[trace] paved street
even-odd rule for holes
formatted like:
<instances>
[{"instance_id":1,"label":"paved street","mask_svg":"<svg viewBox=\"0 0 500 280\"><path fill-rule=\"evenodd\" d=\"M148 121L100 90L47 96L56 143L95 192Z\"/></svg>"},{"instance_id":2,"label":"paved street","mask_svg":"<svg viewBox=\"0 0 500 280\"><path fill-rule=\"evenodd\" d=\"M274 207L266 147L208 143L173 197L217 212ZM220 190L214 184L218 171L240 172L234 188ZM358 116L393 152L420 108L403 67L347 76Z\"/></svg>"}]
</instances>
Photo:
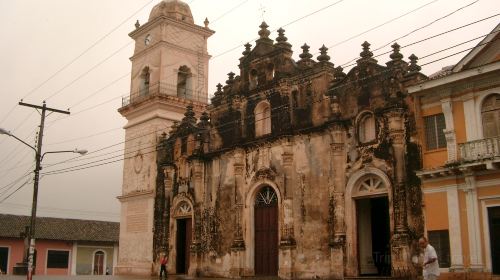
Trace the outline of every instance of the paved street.
<instances>
[{"instance_id":1,"label":"paved street","mask_svg":"<svg viewBox=\"0 0 500 280\"><path fill-rule=\"evenodd\" d=\"M68 279L73 280L154 280L158 280L158 277L145 277L123 276L57 276L51 275L49 276L34 276L33 279L36 280L64 280ZM0 275L0 280L17 280L26 279L26 276ZM169 275L168 280L188 280L193 278L182 275ZM217 278L210 278L210 280L217 280ZM198 279L204 279L202 278L195 278Z\"/></svg>"}]
</instances>

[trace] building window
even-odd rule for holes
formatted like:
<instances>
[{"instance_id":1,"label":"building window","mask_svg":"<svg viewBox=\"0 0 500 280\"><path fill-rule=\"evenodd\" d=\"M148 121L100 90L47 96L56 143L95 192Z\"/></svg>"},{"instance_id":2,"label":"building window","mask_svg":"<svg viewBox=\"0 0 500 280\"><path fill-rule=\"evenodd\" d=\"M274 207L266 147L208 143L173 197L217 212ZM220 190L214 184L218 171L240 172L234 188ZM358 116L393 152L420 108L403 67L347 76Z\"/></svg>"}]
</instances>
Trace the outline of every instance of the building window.
<instances>
[{"instance_id":1,"label":"building window","mask_svg":"<svg viewBox=\"0 0 500 280\"><path fill-rule=\"evenodd\" d=\"M183 98L191 98L193 97L191 81L192 75L191 70L186 66L184 65L179 68L178 72L177 87L177 96Z\"/></svg>"},{"instance_id":2,"label":"building window","mask_svg":"<svg viewBox=\"0 0 500 280\"><path fill-rule=\"evenodd\" d=\"M444 129L446 128L445 123L445 119L443 114L434 115L425 117L424 118L425 131L426 139L426 149L431 150L446 147L446 141L444 133Z\"/></svg>"},{"instance_id":3,"label":"building window","mask_svg":"<svg viewBox=\"0 0 500 280\"><path fill-rule=\"evenodd\" d=\"M255 89L258 85L259 84L258 79L258 75L257 70L253 69L250 71L249 78L249 88L250 90Z\"/></svg>"},{"instance_id":4,"label":"building window","mask_svg":"<svg viewBox=\"0 0 500 280\"><path fill-rule=\"evenodd\" d=\"M481 109L481 113L483 130L483 134L484 138L489 138L496 137L500 136L500 94L492 94L485 99L482 105Z\"/></svg>"},{"instance_id":5,"label":"building window","mask_svg":"<svg viewBox=\"0 0 500 280\"><path fill-rule=\"evenodd\" d=\"M255 133L256 137L266 135L271 133L271 109L269 103L266 101L261 101L256 107L254 111L255 119Z\"/></svg>"},{"instance_id":6,"label":"building window","mask_svg":"<svg viewBox=\"0 0 500 280\"><path fill-rule=\"evenodd\" d=\"M68 268L69 260L69 251L52 250L48 250L47 257L47 268Z\"/></svg>"},{"instance_id":7,"label":"building window","mask_svg":"<svg viewBox=\"0 0 500 280\"><path fill-rule=\"evenodd\" d=\"M449 234L448 230L436 230L434 231L428 231L428 238L429 242L435 249L437 254L440 267L450 267L450 251Z\"/></svg>"},{"instance_id":8,"label":"building window","mask_svg":"<svg viewBox=\"0 0 500 280\"><path fill-rule=\"evenodd\" d=\"M360 143L366 143L375 140L376 136L375 118L374 118L373 114L369 113L361 117L359 122L358 131L359 139Z\"/></svg>"},{"instance_id":9,"label":"building window","mask_svg":"<svg viewBox=\"0 0 500 280\"><path fill-rule=\"evenodd\" d=\"M140 85L139 92L141 96L144 96L149 94L150 82L150 72L149 67L145 67L142 72L140 78Z\"/></svg>"},{"instance_id":10,"label":"building window","mask_svg":"<svg viewBox=\"0 0 500 280\"><path fill-rule=\"evenodd\" d=\"M9 254L9 248L7 247L0 247L0 274L5 273L3 274L7 274Z\"/></svg>"}]
</instances>

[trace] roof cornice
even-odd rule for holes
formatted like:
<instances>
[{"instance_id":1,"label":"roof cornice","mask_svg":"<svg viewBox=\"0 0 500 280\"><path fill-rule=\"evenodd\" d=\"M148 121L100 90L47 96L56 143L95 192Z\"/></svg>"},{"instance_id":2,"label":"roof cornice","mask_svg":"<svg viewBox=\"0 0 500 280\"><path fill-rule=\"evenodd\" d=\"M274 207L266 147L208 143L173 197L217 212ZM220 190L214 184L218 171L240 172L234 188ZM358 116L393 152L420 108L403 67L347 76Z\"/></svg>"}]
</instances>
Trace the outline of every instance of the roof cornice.
<instances>
[{"instance_id":1,"label":"roof cornice","mask_svg":"<svg viewBox=\"0 0 500 280\"><path fill-rule=\"evenodd\" d=\"M483 74L489 73L495 71L500 70L500 61L488 64L478 67L451 74L447 76L437 79L433 80L429 80L409 87L407 89L410 94L424 91L455 82L465 79Z\"/></svg>"}]
</instances>

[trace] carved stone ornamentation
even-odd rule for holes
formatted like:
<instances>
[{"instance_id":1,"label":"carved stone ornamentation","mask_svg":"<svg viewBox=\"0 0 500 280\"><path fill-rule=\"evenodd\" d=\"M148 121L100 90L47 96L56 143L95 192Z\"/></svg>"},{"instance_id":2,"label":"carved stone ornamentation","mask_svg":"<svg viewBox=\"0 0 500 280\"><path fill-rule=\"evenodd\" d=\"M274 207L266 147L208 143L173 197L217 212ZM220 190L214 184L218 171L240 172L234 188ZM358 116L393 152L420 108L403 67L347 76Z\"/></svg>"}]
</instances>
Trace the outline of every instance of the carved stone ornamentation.
<instances>
[{"instance_id":1,"label":"carved stone ornamentation","mask_svg":"<svg viewBox=\"0 0 500 280\"><path fill-rule=\"evenodd\" d=\"M252 180L252 181L256 182L255 181L267 179L267 180L274 181L276 177L276 173L272 170L268 168L261 168L263 169L259 169L255 174Z\"/></svg>"}]
</instances>

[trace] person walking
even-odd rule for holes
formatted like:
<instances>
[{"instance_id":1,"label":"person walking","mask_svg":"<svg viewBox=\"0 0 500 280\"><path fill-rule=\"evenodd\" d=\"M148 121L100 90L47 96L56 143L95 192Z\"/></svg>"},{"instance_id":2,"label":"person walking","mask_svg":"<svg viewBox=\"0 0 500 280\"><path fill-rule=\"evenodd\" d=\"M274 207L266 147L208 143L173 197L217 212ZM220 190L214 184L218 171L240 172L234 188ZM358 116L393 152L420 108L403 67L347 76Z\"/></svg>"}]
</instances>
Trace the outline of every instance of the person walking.
<instances>
[{"instance_id":1,"label":"person walking","mask_svg":"<svg viewBox=\"0 0 500 280\"><path fill-rule=\"evenodd\" d=\"M424 254L423 267L423 274L424 280L434 280L438 279L439 275L440 275L439 266L437 255L434 247L430 245L426 237L421 237L419 240L419 245L422 249Z\"/></svg>"},{"instance_id":2,"label":"person walking","mask_svg":"<svg viewBox=\"0 0 500 280\"><path fill-rule=\"evenodd\" d=\"M163 253L160 259L160 278L162 278L164 273L165 278L167 278L167 273L166 266L168 261L168 257L164 254Z\"/></svg>"}]
</instances>

